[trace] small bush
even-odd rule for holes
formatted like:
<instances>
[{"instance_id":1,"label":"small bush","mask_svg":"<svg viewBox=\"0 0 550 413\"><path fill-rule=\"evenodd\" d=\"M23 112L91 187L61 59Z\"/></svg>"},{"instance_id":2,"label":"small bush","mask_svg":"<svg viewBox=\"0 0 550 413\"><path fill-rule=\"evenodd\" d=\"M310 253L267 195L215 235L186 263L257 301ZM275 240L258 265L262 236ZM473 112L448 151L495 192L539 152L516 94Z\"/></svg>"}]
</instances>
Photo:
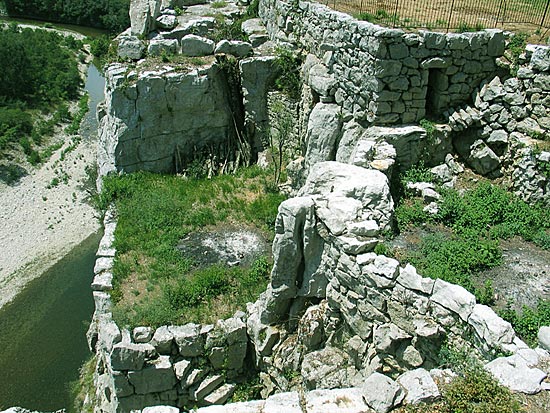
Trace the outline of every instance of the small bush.
<instances>
[{"instance_id":1,"label":"small bush","mask_svg":"<svg viewBox=\"0 0 550 413\"><path fill-rule=\"evenodd\" d=\"M279 73L275 80L275 84L276 88L294 99L299 99L301 92L301 80L300 71L302 63L302 57L289 49L278 47L276 50L276 57L277 55L276 63L278 67Z\"/></svg>"},{"instance_id":2,"label":"small bush","mask_svg":"<svg viewBox=\"0 0 550 413\"><path fill-rule=\"evenodd\" d=\"M509 307L499 313L502 317L511 323L514 329L523 340L533 347L537 345L537 335L541 326L550 325L550 300L540 300L536 308L532 308L524 306L521 312L517 312Z\"/></svg>"}]
</instances>

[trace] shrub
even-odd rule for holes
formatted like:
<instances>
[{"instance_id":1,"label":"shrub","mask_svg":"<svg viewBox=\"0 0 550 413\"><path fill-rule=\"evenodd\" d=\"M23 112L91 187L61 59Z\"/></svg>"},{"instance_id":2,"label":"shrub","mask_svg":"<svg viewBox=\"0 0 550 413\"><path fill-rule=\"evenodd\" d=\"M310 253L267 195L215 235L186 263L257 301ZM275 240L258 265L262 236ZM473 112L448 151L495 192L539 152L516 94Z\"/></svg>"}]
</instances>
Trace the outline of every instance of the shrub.
<instances>
[{"instance_id":1,"label":"shrub","mask_svg":"<svg viewBox=\"0 0 550 413\"><path fill-rule=\"evenodd\" d=\"M278 47L276 50L276 64L278 67L279 73L275 80L275 84L276 88L294 99L299 99L301 92L301 79L300 72L302 61L302 57L294 52L286 48Z\"/></svg>"},{"instance_id":2,"label":"shrub","mask_svg":"<svg viewBox=\"0 0 550 413\"><path fill-rule=\"evenodd\" d=\"M538 305L534 308L523 306L522 312L517 312L509 306L504 310L500 312L501 317L502 317L511 323L514 329L522 339L526 341L530 345L534 347L537 343L537 335L541 326L550 325L550 300L539 300Z\"/></svg>"}]
</instances>

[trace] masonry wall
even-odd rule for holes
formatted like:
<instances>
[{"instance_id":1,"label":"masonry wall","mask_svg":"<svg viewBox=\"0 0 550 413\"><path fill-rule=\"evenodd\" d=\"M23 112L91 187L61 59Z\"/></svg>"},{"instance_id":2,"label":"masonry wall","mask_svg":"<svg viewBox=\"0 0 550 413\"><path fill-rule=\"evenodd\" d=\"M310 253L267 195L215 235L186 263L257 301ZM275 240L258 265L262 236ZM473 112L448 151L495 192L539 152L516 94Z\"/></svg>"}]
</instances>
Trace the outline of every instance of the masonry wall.
<instances>
[{"instance_id":1,"label":"masonry wall","mask_svg":"<svg viewBox=\"0 0 550 413\"><path fill-rule=\"evenodd\" d=\"M505 38L500 30L489 30L477 33L447 34L428 32L408 33L398 30L385 28L366 22L356 20L349 15L334 11L323 5L303 1L297 2L286 2L279 0L261 0L260 5L260 14L272 39L295 44L318 57L334 81L323 93L342 107L346 114L351 114L356 120L385 125L414 123L425 117L427 113L438 114L447 108L467 102L482 80L487 78L497 70L495 59L504 53Z\"/></svg>"}]
</instances>

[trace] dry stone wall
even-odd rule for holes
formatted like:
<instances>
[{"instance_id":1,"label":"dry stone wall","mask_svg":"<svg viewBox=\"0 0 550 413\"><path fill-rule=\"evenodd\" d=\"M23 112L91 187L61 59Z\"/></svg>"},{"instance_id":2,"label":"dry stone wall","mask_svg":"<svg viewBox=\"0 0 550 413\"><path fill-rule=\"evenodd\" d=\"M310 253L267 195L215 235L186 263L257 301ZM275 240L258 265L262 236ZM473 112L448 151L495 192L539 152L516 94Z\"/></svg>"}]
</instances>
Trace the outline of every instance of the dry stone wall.
<instances>
[{"instance_id":1,"label":"dry stone wall","mask_svg":"<svg viewBox=\"0 0 550 413\"><path fill-rule=\"evenodd\" d=\"M426 117L426 113L441 114L446 108L466 102L479 84L497 70L495 59L504 53L505 41L503 33L497 29L474 33L448 34L428 32L411 33L385 28L366 22L358 21L347 14L339 13L319 4L305 1L289 2L278 0L261 0L260 5L260 14L272 39L296 45L317 58L318 62L310 66L308 75L309 84L324 102L335 102L342 108L345 117L351 115L358 121L387 125L414 123Z\"/></svg>"}]
</instances>

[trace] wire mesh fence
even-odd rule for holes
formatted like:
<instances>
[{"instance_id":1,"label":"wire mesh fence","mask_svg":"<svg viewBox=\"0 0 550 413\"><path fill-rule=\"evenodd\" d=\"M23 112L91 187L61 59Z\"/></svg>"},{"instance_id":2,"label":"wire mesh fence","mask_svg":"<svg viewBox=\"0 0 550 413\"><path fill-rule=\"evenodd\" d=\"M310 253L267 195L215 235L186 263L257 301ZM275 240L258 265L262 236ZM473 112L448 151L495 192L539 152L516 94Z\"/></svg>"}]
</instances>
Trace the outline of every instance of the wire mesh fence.
<instances>
[{"instance_id":1,"label":"wire mesh fence","mask_svg":"<svg viewBox=\"0 0 550 413\"><path fill-rule=\"evenodd\" d=\"M498 28L509 29L518 24L522 24L532 28L550 28L550 0L319 0L319 2L336 10L352 14L361 19L392 27L411 28L422 28L446 30L479 30L485 28Z\"/></svg>"}]
</instances>

